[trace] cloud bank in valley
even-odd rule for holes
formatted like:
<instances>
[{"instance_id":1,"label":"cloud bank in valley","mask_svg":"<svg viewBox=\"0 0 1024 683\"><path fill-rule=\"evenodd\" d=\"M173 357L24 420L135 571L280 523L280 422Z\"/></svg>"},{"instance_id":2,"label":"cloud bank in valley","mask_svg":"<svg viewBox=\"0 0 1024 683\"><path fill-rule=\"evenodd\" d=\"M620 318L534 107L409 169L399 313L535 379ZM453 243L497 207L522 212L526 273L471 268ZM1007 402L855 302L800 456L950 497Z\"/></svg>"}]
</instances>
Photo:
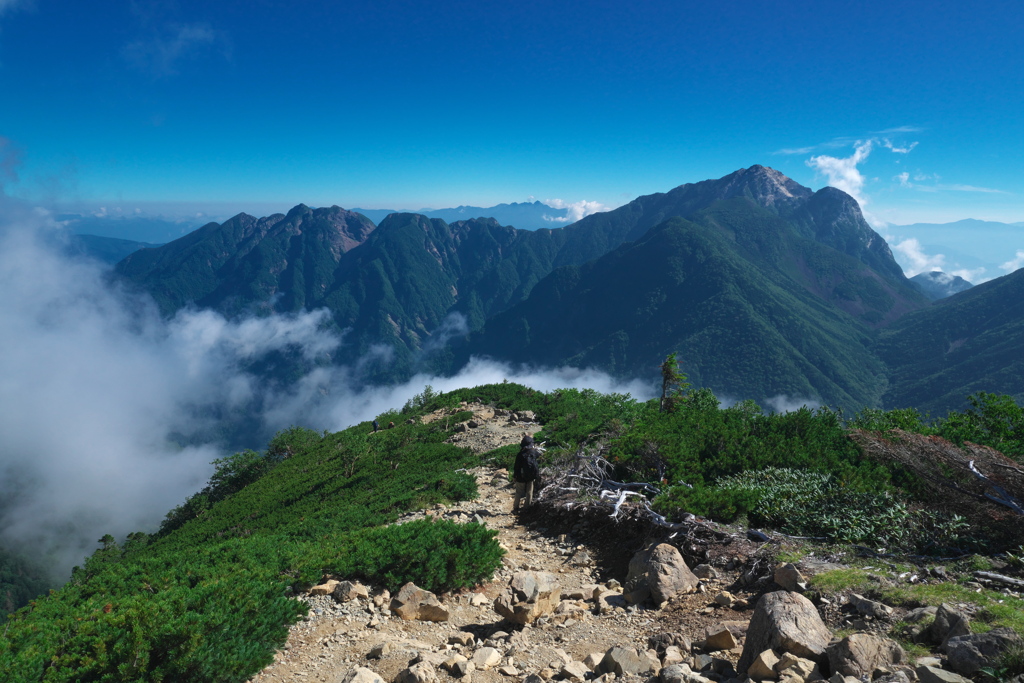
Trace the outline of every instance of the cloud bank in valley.
<instances>
[{"instance_id":1,"label":"cloud bank in valley","mask_svg":"<svg viewBox=\"0 0 1024 683\"><path fill-rule=\"evenodd\" d=\"M47 214L0 195L0 369L0 543L43 557L56 578L62 578L109 532L119 539L134 531L153 531L168 510L202 487L212 471L211 461L226 454L213 436L223 424L245 420L263 438L293 424L335 431L400 406L428 384L441 391L506 379L546 390L562 387L586 387L650 397L654 386L638 382L619 384L602 372L573 369L550 370L517 368L475 358L454 377L417 376L398 386L366 387L358 382L360 359L347 357L343 336L330 331L326 310L231 321L209 310L185 310L169 320L161 318L150 300L112 283L100 264L66 256L56 247L61 233ZM273 352L303 359L309 371L296 382L284 384L248 370L252 365ZM464 322L450 320L440 336L464 333Z\"/></svg>"}]
</instances>

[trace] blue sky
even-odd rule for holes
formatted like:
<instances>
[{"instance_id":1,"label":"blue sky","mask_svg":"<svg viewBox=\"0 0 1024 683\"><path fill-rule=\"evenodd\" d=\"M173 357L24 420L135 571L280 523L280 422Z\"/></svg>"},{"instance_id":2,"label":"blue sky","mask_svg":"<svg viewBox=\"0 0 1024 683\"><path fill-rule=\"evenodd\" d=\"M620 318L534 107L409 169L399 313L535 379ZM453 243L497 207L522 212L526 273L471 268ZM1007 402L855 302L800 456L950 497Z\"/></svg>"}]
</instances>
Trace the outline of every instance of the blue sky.
<instances>
[{"instance_id":1,"label":"blue sky","mask_svg":"<svg viewBox=\"0 0 1024 683\"><path fill-rule=\"evenodd\" d=\"M322 2L259 0L217 2L118 0L94 3L47 0L0 0L0 170L8 193L40 201L128 206L236 206L257 213L263 206L298 204L404 208L554 199L616 206L643 194L722 175L760 162L812 187L833 183L857 195L875 223L945 222L969 217L1011 222L1024 221L1024 11L1014 2L592 2Z\"/></svg>"}]
</instances>

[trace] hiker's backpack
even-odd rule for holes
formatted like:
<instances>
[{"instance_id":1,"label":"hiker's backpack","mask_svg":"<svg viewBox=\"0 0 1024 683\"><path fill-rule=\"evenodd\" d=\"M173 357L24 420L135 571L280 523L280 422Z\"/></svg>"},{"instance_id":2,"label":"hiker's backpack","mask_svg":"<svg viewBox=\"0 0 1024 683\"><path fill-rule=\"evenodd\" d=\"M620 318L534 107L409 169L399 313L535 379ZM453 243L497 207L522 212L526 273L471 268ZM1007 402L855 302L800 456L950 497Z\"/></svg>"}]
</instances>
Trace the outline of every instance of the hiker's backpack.
<instances>
[{"instance_id":1,"label":"hiker's backpack","mask_svg":"<svg viewBox=\"0 0 1024 683\"><path fill-rule=\"evenodd\" d=\"M540 472L538 461L539 452L537 448L529 447L522 450L516 461L514 474L516 481L527 482L536 480L539 476Z\"/></svg>"}]
</instances>

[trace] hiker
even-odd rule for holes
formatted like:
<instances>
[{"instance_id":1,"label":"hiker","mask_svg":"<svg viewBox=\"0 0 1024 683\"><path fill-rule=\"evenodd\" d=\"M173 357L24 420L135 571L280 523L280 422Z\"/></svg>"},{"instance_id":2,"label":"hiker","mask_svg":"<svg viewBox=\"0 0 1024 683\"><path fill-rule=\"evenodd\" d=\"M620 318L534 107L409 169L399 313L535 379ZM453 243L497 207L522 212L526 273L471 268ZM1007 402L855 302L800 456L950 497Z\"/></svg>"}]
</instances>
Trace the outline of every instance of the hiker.
<instances>
[{"instance_id":1,"label":"hiker","mask_svg":"<svg viewBox=\"0 0 1024 683\"><path fill-rule=\"evenodd\" d=\"M372 425L374 434L375 433L379 430L379 425L378 421L374 418Z\"/></svg>"},{"instance_id":2,"label":"hiker","mask_svg":"<svg viewBox=\"0 0 1024 683\"><path fill-rule=\"evenodd\" d=\"M513 513L518 511L521 499L525 497L525 506L529 506L533 503L534 482L539 476L538 458L541 451L535 446L533 437L528 434L524 434L521 444L521 448L516 457L514 465L515 494L513 506Z\"/></svg>"}]
</instances>

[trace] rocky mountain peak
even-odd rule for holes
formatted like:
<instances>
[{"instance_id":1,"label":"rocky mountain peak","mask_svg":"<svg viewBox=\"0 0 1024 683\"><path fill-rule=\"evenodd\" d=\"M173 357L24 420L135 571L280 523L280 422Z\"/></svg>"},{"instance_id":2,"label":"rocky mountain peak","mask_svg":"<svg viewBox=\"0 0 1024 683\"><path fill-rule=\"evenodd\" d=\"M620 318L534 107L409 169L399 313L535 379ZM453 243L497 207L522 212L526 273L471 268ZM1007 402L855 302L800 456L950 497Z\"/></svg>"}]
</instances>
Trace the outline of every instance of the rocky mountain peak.
<instances>
[{"instance_id":1,"label":"rocky mountain peak","mask_svg":"<svg viewBox=\"0 0 1024 683\"><path fill-rule=\"evenodd\" d=\"M813 195L813 191L803 186L776 170L759 164L746 169L741 169L721 179L718 183L717 194L719 199L727 199L738 196L746 196L765 208L773 208L807 199Z\"/></svg>"}]
</instances>

